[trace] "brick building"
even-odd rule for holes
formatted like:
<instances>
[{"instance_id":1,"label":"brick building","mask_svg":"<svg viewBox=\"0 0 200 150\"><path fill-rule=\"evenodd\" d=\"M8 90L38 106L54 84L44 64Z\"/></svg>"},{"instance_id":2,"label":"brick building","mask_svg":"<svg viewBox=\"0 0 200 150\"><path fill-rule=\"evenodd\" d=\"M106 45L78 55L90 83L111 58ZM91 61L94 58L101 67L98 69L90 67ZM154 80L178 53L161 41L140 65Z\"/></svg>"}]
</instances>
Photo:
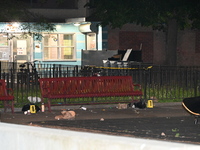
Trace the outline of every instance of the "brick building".
<instances>
[{"instance_id":1,"label":"brick building","mask_svg":"<svg viewBox=\"0 0 200 150\"><path fill-rule=\"evenodd\" d=\"M166 42L165 33L161 31L152 30L150 27L142 27L137 25L131 24L126 24L120 29L111 29L111 27L108 31L108 49L111 50L120 49L120 50L133 48L131 49L136 50L142 50L142 59L144 63L150 63L158 65L162 65L164 64L165 56L165 47ZM177 49L177 65L190 66L199 66L200 64L200 32L193 30L186 30L182 31L178 31Z\"/></svg>"}]
</instances>

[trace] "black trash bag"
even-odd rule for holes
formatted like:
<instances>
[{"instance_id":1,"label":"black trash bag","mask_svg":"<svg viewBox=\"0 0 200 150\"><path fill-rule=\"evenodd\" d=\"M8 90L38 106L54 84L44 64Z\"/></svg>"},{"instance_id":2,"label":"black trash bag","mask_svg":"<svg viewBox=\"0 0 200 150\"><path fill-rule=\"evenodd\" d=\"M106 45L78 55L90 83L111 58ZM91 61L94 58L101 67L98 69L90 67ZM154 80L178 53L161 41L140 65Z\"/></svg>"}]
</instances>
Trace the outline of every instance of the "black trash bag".
<instances>
[{"instance_id":1,"label":"black trash bag","mask_svg":"<svg viewBox=\"0 0 200 150\"><path fill-rule=\"evenodd\" d=\"M27 104L23 106L22 109L23 112L26 111L30 110L30 105L35 105L36 112L40 111L41 110L37 105L33 104Z\"/></svg>"},{"instance_id":2,"label":"black trash bag","mask_svg":"<svg viewBox=\"0 0 200 150\"><path fill-rule=\"evenodd\" d=\"M128 107L134 108L138 108L142 109L146 108L146 100L144 99L140 99L140 101L139 102L131 103L128 104Z\"/></svg>"},{"instance_id":3,"label":"black trash bag","mask_svg":"<svg viewBox=\"0 0 200 150\"><path fill-rule=\"evenodd\" d=\"M135 103L134 102L135 108L139 108L142 109L146 108L146 103L144 99L141 99L139 102Z\"/></svg>"}]
</instances>

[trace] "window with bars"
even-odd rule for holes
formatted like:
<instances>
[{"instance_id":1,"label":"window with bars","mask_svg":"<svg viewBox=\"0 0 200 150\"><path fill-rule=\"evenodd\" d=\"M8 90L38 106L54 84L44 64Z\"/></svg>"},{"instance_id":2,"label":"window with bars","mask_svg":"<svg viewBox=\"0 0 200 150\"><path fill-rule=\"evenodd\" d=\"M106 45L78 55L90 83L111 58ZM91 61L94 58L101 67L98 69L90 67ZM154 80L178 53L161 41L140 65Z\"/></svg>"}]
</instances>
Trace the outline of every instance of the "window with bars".
<instances>
[{"instance_id":1,"label":"window with bars","mask_svg":"<svg viewBox=\"0 0 200 150\"><path fill-rule=\"evenodd\" d=\"M44 60L66 60L75 59L75 54L74 39L74 35L72 34L45 34L44 37L43 41L44 47Z\"/></svg>"}]
</instances>

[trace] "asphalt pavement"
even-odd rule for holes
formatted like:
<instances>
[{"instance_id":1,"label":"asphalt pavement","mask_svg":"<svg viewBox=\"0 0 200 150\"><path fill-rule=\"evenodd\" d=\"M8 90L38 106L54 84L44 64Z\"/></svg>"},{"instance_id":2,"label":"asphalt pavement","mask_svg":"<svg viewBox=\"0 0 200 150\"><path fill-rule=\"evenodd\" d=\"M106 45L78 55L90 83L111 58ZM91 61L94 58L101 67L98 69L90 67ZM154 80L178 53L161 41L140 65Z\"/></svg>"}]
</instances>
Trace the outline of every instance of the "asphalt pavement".
<instances>
[{"instance_id":1,"label":"asphalt pavement","mask_svg":"<svg viewBox=\"0 0 200 150\"><path fill-rule=\"evenodd\" d=\"M115 135L119 136L138 137L148 139L154 139L168 141L180 142L187 143L200 144L200 124L195 124L194 121L194 116L193 116L183 108L181 103L155 103L153 108L148 108L142 109L134 108L120 109L116 108L116 105L90 105L82 106L87 109L81 109L80 106L75 106L51 107L54 109L51 113L47 111L43 113L39 112L35 114L27 115L23 114L20 108L16 109L15 115L10 112L5 113L1 112L1 122L14 123L14 124L31 125L41 127L55 128L67 130L74 130L84 132L93 132L103 134ZM71 120L55 120L55 116L61 114L61 109L71 110L75 111L76 115L75 119Z\"/></svg>"}]
</instances>

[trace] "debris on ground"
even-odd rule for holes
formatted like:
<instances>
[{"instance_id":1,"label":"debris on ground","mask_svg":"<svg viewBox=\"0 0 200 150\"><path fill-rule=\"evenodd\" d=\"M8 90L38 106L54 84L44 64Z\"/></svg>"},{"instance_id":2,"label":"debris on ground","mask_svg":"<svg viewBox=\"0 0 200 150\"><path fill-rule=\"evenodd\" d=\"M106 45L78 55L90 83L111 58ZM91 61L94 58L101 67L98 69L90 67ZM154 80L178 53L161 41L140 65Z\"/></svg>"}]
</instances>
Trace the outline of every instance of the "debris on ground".
<instances>
[{"instance_id":1,"label":"debris on ground","mask_svg":"<svg viewBox=\"0 0 200 150\"><path fill-rule=\"evenodd\" d=\"M29 116L29 112L32 113L30 112L34 113L39 112L41 110L40 107L32 103L28 104L27 104L22 107L22 111L25 115L28 114ZM32 111L31 112L31 110L32 110Z\"/></svg>"},{"instance_id":2,"label":"debris on ground","mask_svg":"<svg viewBox=\"0 0 200 150\"><path fill-rule=\"evenodd\" d=\"M31 122L27 125L31 126L40 127L39 125L34 124Z\"/></svg>"},{"instance_id":3,"label":"debris on ground","mask_svg":"<svg viewBox=\"0 0 200 150\"><path fill-rule=\"evenodd\" d=\"M104 118L101 118L100 121L104 121Z\"/></svg>"},{"instance_id":4,"label":"debris on ground","mask_svg":"<svg viewBox=\"0 0 200 150\"><path fill-rule=\"evenodd\" d=\"M117 106L118 109L127 109L128 105L127 104L123 104L119 103Z\"/></svg>"},{"instance_id":5,"label":"debris on ground","mask_svg":"<svg viewBox=\"0 0 200 150\"><path fill-rule=\"evenodd\" d=\"M30 102L31 103L37 103L41 102L41 98L39 97L35 97L29 96L28 99Z\"/></svg>"},{"instance_id":6,"label":"debris on ground","mask_svg":"<svg viewBox=\"0 0 200 150\"><path fill-rule=\"evenodd\" d=\"M159 101L155 96L151 96L150 99L154 101L152 102L159 102Z\"/></svg>"},{"instance_id":7,"label":"debris on ground","mask_svg":"<svg viewBox=\"0 0 200 150\"><path fill-rule=\"evenodd\" d=\"M61 115L55 116L56 121L57 120L65 119L72 120L70 119L75 119L76 114L75 111L69 111L63 110L62 112L61 110Z\"/></svg>"},{"instance_id":8,"label":"debris on ground","mask_svg":"<svg viewBox=\"0 0 200 150\"><path fill-rule=\"evenodd\" d=\"M133 111L137 114L139 114L139 111L135 110Z\"/></svg>"},{"instance_id":9,"label":"debris on ground","mask_svg":"<svg viewBox=\"0 0 200 150\"><path fill-rule=\"evenodd\" d=\"M89 111L92 113L98 113L92 110Z\"/></svg>"},{"instance_id":10,"label":"debris on ground","mask_svg":"<svg viewBox=\"0 0 200 150\"><path fill-rule=\"evenodd\" d=\"M179 137L180 135L181 134L177 133L176 132L175 137Z\"/></svg>"},{"instance_id":11,"label":"debris on ground","mask_svg":"<svg viewBox=\"0 0 200 150\"><path fill-rule=\"evenodd\" d=\"M171 130L173 131L171 132L176 132L180 130L176 128L175 128Z\"/></svg>"},{"instance_id":12,"label":"debris on ground","mask_svg":"<svg viewBox=\"0 0 200 150\"><path fill-rule=\"evenodd\" d=\"M87 110L87 108L82 106L81 105L80 109L85 110Z\"/></svg>"},{"instance_id":13,"label":"debris on ground","mask_svg":"<svg viewBox=\"0 0 200 150\"><path fill-rule=\"evenodd\" d=\"M162 131L161 136L166 136L164 132L163 133Z\"/></svg>"}]
</instances>

